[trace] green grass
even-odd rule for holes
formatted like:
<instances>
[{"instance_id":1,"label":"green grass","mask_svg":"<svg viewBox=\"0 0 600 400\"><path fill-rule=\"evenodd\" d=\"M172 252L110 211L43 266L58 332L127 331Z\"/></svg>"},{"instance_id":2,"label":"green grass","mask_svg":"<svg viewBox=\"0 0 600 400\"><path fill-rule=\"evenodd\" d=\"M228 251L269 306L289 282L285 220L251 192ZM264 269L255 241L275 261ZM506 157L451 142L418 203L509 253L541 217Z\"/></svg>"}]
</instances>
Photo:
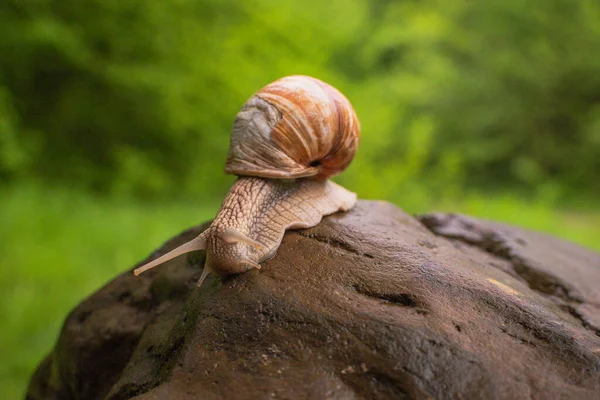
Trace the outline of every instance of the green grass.
<instances>
[{"instance_id":1,"label":"green grass","mask_svg":"<svg viewBox=\"0 0 600 400\"><path fill-rule=\"evenodd\" d=\"M0 271L0 351L3 359L0 368L0 385L5 399L22 398L29 377L36 365L49 351L56 339L63 320L71 309L113 277L129 268L174 234L188 227L211 218L216 208L192 204L149 205L110 200L98 200L76 191L54 190L29 186L5 190L0 199L0 249L2 256Z\"/></svg>"},{"instance_id":2,"label":"green grass","mask_svg":"<svg viewBox=\"0 0 600 400\"><path fill-rule=\"evenodd\" d=\"M75 190L41 188L34 185L21 185L11 188L2 188L0 199L0 249L2 256L0 267L0 351L3 359L0 369L0 384L5 398L19 398L23 396L29 377L40 360L51 350L62 323L68 312L82 300L119 273L128 269L167 239L180 231L214 216L218 204L204 205L192 201L160 204L145 204L134 201L99 199ZM511 223L547 232L600 250L600 211L573 212L556 210L544 205L520 201L513 196L494 196L489 198L472 195L460 201L433 202L424 200L415 195L397 200L410 212L422 212L433 209L461 212Z\"/></svg>"}]
</instances>

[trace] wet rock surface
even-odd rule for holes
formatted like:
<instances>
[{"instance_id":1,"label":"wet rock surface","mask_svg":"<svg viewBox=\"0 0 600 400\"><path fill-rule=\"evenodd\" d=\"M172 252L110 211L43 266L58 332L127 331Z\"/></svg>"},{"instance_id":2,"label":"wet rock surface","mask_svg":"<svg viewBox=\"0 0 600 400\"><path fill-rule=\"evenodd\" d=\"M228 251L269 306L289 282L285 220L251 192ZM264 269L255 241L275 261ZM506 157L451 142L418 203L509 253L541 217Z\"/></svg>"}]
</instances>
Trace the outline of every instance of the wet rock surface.
<instances>
[{"instance_id":1,"label":"wet rock surface","mask_svg":"<svg viewBox=\"0 0 600 400\"><path fill-rule=\"evenodd\" d=\"M137 278L127 271L81 303L67 318L57 345L32 377L27 399L307 399L430 399L481 398L514 399L530 398L597 399L600 392L600 254L547 236L500 224L449 214L431 214L414 218L389 203L360 201L351 212L332 215L315 228L288 232L276 256L262 265L263 269L224 279L209 278L200 290L194 287L203 265L203 251L182 256ZM200 233L204 225L173 238L152 256L158 256Z\"/></svg>"}]
</instances>

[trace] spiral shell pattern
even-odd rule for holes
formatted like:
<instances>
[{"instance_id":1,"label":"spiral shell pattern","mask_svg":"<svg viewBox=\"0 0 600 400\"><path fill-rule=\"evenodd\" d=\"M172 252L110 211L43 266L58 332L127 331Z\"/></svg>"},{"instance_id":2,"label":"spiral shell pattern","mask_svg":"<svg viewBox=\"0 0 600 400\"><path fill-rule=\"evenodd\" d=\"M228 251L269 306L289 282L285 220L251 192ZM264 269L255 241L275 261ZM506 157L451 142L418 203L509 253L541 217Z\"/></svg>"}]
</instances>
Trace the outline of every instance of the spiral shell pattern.
<instances>
[{"instance_id":1,"label":"spiral shell pattern","mask_svg":"<svg viewBox=\"0 0 600 400\"><path fill-rule=\"evenodd\" d=\"M338 174L350 164L357 150L360 133L360 125L354 109L346 97L333 87L315 78L304 76L288 76L280 79L266 86L249 99L235 118L225 172L241 176L287 179L306 177L322 180Z\"/></svg>"}]
</instances>

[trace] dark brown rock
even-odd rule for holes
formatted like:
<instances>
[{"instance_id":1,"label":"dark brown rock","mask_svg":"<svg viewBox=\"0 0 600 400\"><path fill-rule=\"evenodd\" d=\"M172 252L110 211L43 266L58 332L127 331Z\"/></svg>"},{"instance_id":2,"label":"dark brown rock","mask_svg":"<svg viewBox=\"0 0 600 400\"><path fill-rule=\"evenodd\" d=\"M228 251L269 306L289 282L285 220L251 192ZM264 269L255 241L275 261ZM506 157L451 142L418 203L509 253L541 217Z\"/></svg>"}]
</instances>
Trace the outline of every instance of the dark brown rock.
<instances>
[{"instance_id":1,"label":"dark brown rock","mask_svg":"<svg viewBox=\"0 0 600 400\"><path fill-rule=\"evenodd\" d=\"M432 215L415 218L384 202L361 202L351 212L330 216L315 228L287 233L276 257L265 263L261 271L253 271L221 281L211 277L199 291L194 285L201 271L203 253L182 257L137 278L128 271L83 302L69 315L55 350L39 367L29 387L28 399L256 399L267 398L292 399L320 398L335 399L463 398L522 399L598 399L600 392L600 255L550 237L512 227L451 215ZM202 231L197 227L168 242L159 252L163 253Z\"/></svg>"}]
</instances>

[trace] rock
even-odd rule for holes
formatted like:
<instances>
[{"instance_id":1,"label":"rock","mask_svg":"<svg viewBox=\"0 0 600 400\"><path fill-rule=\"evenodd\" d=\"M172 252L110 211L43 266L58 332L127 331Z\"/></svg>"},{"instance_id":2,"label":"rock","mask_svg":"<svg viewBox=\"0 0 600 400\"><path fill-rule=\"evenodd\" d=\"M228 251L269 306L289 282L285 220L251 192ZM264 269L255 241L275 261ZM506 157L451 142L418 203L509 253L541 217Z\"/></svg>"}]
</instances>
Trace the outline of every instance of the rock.
<instances>
[{"instance_id":1,"label":"rock","mask_svg":"<svg viewBox=\"0 0 600 400\"><path fill-rule=\"evenodd\" d=\"M181 257L136 278L131 272L124 273L79 305L68 317L55 349L41 364L32 379L27 397L32 400L47 399L285 399L451 399L462 398L529 399L533 398L598 399L600 391L600 255L547 236L504 225L453 215L410 216L388 203L362 201L348 213L331 215L315 228L287 233L277 255L262 265L263 269L224 279L209 278L199 291L195 286L203 261L202 251ZM203 227L197 227L166 243L153 258L200 233Z\"/></svg>"}]
</instances>

